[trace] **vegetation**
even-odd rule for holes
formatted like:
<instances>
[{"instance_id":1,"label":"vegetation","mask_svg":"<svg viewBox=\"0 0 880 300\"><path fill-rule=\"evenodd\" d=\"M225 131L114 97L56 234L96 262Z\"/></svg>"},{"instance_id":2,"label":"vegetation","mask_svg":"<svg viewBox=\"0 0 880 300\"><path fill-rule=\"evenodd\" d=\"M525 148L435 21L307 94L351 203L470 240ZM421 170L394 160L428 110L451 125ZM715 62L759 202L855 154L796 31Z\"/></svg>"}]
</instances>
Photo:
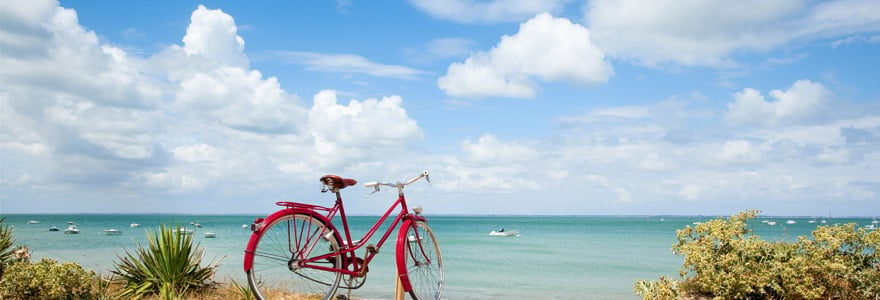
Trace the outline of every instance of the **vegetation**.
<instances>
[{"instance_id":1,"label":"vegetation","mask_svg":"<svg viewBox=\"0 0 880 300\"><path fill-rule=\"evenodd\" d=\"M812 239L799 236L796 242L768 242L755 235L748 229L747 221L757 216L758 211L746 211L725 219L717 219L677 231L678 242L672 246L673 253L685 256L679 280L673 280L663 277L656 281L637 281L634 291L645 299L686 299L695 298L740 299L875 299L880 297L880 231L869 231L852 224L819 227L812 232Z\"/></svg>"},{"instance_id":2,"label":"vegetation","mask_svg":"<svg viewBox=\"0 0 880 300\"><path fill-rule=\"evenodd\" d=\"M61 263L48 259L43 259L36 263L20 262L11 264L2 280L0 280L0 298L7 299L87 299L94 297L92 285L96 276L93 271L87 271L75 263Z\"/></svg>"},{"instance_id":3,"label":"vegetation","mask_svg":"<svg viewBox=\"0 0 880 300\"><path fill-rule=\"evenodd\" d=\"M4 272L6 268L14 259L14 251L13 247L14 245L13 230L5 221L5 217L0 217L0 279L2 279Z\"/></svg>"},{"instance_id":4,"label":"vegetation","mask_svg":"<svg viewBox=\"0 0 880 300\"><path fill-rule=\"evenodd\" d=\"M183 234L176 228L163 226L156 232L148 232L149 248L139 246L134 254L127 252L115 265L115 270L110 271L116 276L117 283L122 285L119 296L127 298L138 298L148 295L158 295L163 299L179 299L191 292L199 292L216 285L211 279L216 271L217 266L216 261L202 267L201 262L204 255L204 249L194 246L190 235Z\"/></svg>"}]
</instances>

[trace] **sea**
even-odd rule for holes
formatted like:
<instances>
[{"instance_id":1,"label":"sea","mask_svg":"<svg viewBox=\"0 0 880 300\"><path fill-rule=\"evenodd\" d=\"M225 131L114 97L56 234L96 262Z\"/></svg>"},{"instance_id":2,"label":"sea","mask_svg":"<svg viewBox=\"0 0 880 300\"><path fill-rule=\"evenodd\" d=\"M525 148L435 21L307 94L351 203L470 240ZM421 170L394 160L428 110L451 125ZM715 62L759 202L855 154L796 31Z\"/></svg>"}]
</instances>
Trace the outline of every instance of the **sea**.
<instances>
[{"instance_id":1,"label":"sea","mask_svg":"<svg viewBox=\"0 0 880 300\"><path fill-rule=\"evenodd\" d=\"M634 283L641 279L655 279L661 276L677 277L683 258L671 253L671 245L676 242L675 231L719 216L436 216L428 215L429 224L438 237L445 267L444 299L638 299L633 290ZM193 227L189 223L199 223L203 227L194 229L193 240L205 249L205 262L216 261L220 265L215 281L246 283L242 263L243 251L252 232L242 227L260 216L79 214L75 215L2 215L14 229L14 236L18 244L27 244L34 259L46 258L77 263L106 275L123 254L146 244L146 233L162 224ZM870 224L871 218L760 217L749 221L753 232L766 240L795 240L797 236L808 235L826 219L827 225L852 222L864 226ZM393 299L395 286L394 241L391 237L370 265L365 285L351 294L355 299ZM378 220L379 216L353 216L348 218L354 239L359 238ZM519 236L490 236L489 232L500 229L519 232ZM75 235L63 234L68 222L74 222L82 233ZM121 235L104 235L103 229L120 229ZM205 238L203 232L216 232L216 238ZM372 238L374 244L382 236L380 231ZM58 227L61 231L48 232L50 226ZM130 223L138 223L141 227L131 228ZM40 224L28 224L33 219ZM777 222L772 227L765 222Z\"/></svg>"}]
</instances>

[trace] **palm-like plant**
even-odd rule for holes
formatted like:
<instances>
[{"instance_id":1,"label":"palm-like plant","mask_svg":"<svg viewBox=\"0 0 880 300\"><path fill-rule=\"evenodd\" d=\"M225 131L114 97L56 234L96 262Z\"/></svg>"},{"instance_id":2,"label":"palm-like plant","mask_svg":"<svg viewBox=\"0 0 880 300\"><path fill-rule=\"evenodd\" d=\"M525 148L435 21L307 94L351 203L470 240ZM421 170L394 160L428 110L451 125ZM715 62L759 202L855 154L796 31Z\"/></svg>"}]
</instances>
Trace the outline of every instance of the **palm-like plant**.
<instances>
[{"instance_id":1,"label":"palm-like plant","mask_svg":"<svg viewBox=\"0 0 880 300\"><path fill-rule=\"evenodd\" d=\"M5 217L0 217L0 278L2 278L5 269L8 264L11 263L14 258L14 251L13 247L14 243L13 234L13 230L5 221Z\"/></svg>"},{"instance_id":2,"label":"palm-like plant","mask_svg":"<svg viewBox=\"0 0 880 300\"><path fill-rule=\"evenodd\" d=\"M157 294L161 297L168 295L177 295L192 291L196 291L215 285L211 280L217 268L217 262L212 262L205 266L200 265L204 254L204 249L193 245L191 236L182 234L178 228L167 227L162 225L157 232L147 232L149 247L145 248L139 245L134 254L127 251L124 257L120 257L112 272L122 285L120 296L124 298L138 298L145 295Z\"/></svg>"}]
</instances>

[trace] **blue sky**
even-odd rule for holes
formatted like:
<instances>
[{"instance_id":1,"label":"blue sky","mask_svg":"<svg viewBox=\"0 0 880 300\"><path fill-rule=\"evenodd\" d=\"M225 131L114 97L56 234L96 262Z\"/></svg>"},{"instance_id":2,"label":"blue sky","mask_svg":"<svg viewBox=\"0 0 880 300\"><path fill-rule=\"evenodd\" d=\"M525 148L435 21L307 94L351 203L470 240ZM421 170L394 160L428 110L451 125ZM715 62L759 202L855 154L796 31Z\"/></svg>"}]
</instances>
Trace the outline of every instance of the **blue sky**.
<instances>
[{"instance_id":1,"label":"blue sky","mask_svg":"<svg viewBox=\"0 0 880 300\"><path fill-rule=\"evenodd\" d=\"M320 194L317 179L328 172L365 181L403 179L425 169L432 171L433 184L413 187L408 196L434 214L731 214L748 208L776 215L880 215L880 6L877 0L739 2L719 1L473 1L354 1L178 2L6 1L0 15L0 114L3 120L0 135L0 209L4 213L49 212L146 213L266 213L276 200L329 204L328 196ZM365 197L368 191L357 186L344 190L350 213L379 214L394 197L390 192Z\"/></svg>"}]
</instances>

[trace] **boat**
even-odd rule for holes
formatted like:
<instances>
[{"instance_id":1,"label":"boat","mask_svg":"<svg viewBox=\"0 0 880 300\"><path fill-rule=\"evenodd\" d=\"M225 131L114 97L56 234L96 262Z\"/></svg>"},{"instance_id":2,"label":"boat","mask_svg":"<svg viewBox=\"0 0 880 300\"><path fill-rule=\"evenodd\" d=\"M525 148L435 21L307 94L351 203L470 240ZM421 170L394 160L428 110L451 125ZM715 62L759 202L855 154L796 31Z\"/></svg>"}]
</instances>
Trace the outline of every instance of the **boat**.
<instances>
[{"instance_id":1,"label":"boat","mask_svg":"<svg viewBox=\"0 0 880 300\"><path fill-rule=\"evenodd\" d=\"M809 220L808 223L816 223L816 220Z\"/></svg>"},{"instance_id":2,"label":"boat","mask_svg":"<svg viewBox=\"0 0 880 300\"><path fill-rule=\"evenodd\" d=\"M48 231L52 232L59 231L59 229L57 227L53 226L49 228Z\"/></svg>"},{"instance_id":3,"label":"boat","mask_svg":"<svg viewBox=\"0 0 880 300\"><path fill-rule=\"evenodd\" d=\"M491 236L519 236L519 233L516 231L492 231L488 234Z\"/></svg>"},{"instance_id":4,"label":"boat","mask_svg":"<svg viewBox=\"0 0 880 300\"><path fill-rule=\"evenodd\" d=\"M773 221L770 221L766 223L769 224L767 225L773 226L777 224L777 223Z\"/></svg>"},{"instance_id":5,"label":"boat","mask_svg":"<svg viewBox=\"0 0 880 300\"><path fill-rule=\"evenodd\" d=\"M193 231L192 229L180 228L179 231L180 234L183 235L190 235L194 232Z\"/></svg>"},{"instance_id":6,"label":"boat","mask_svg":"<svg viewBox=\"0 0 880 300\"><path fill-rule=\"evenodd\" d=\"M26 223L28 224L38 224L41 222L36 220L35 220L31 220Z\"/></svg>"},{"instance_id":7,"label":"boat","mask_svg":"<svg viewBox=\"0 0 880 300\"><path fill-rule=\"evenodd\" d=\"M216 238L216 233L212 232L208 231L210 232L205 232L204 235L205 238Z\"/></svg>"},{"instance_id":8,"label":"boat","mask_svg":"<svg viewBox=\"0 0 880 300\"><path fill-rule=\"evenodd\" d=\"M766 224L767 223L770 221L766 220L762 220L761 222Z\"/></svg>"},{"instance_id":9,"label":"boat","mask_svg":"<svg viewBox=\"0 0 880 300\"><path fill-rule=\"evenodd\" d=\"M106 235L121 235L122 233L122 232L116 229L114 229L110 228L112 229L107 229L102 232Z\"/></svg>"},{"instance_id":10,"label":"boat","mask_svg":"<svg viewBox=\"0 0 880 300\"><path fill-rule=\"evenodd\" d=\"M202 225L198 223L194 223L193 226L196 228L201 228L202 226Z\"/></svg>"},{"instance_id":11,"label":"boat","mask_svg":"<svg viewBox=\"0 0 880 300\"><path fill-rule=\"evenodd\" d=\"M80 230L76 228L76 226L72 224L71 225L70 224L66 230L64 230L65 235L66 234L79 234L80 232Z\"/></svg>"},{"instance_id":12,"label":"boat","mask_svg":"<svg viewBox=\"0 0 880 300\"><path fill-rule=\"evenodd\" d=\"M424 238L421 236L417 239L415 235L409 235L408 237L408 241L411 242L416 242L417 240L421 240Z\"/></svg>"},{"instance_id":13,"label":"boat","mask_svg":"<svg viewBox=\"0 0 880 300\"><path fill-rule=\"evenodd\" d=\"M249 225L245 224L242 224L241 228L245 229L249 228Z\"/></svg>"},{"instance_id":14,"label":"boat","mask_svg":"<svg viewBox=\"0 0 880 300\"><path fill-rule=\"evenodd\" d=\"M130 226L132 228L137 228L141 225L137 223L131 223Z\"/></svg>"},{"instance_id":15,"label":"boat","mask_svg":"<svg viewBox=\"0 0 880 300\"><path fill-rule=\"evenodd\" d=\"M828 222L825 220L821 220L820 224L821 222L821 224L825 224Z\"/></svg>"},{"instance_id":16,"label":"boat","mask_svg":"<svg viewBox=\"0 0 880 300\"><path fill-rule=\"evenodd\" d=\"M785 222L787 223L785 224L794 224L797 222L793 220L789 220Z\"/></svg>"},{"instance_id":17,"label":"boat","mask_svg":"<svg viewBox=\"0 0 880 300\"><path fill-rule=\"evenodd\" d=\"M871 223L874 224L880 224L880 220L873 219Z\"/></svg>"}]
</instances>

